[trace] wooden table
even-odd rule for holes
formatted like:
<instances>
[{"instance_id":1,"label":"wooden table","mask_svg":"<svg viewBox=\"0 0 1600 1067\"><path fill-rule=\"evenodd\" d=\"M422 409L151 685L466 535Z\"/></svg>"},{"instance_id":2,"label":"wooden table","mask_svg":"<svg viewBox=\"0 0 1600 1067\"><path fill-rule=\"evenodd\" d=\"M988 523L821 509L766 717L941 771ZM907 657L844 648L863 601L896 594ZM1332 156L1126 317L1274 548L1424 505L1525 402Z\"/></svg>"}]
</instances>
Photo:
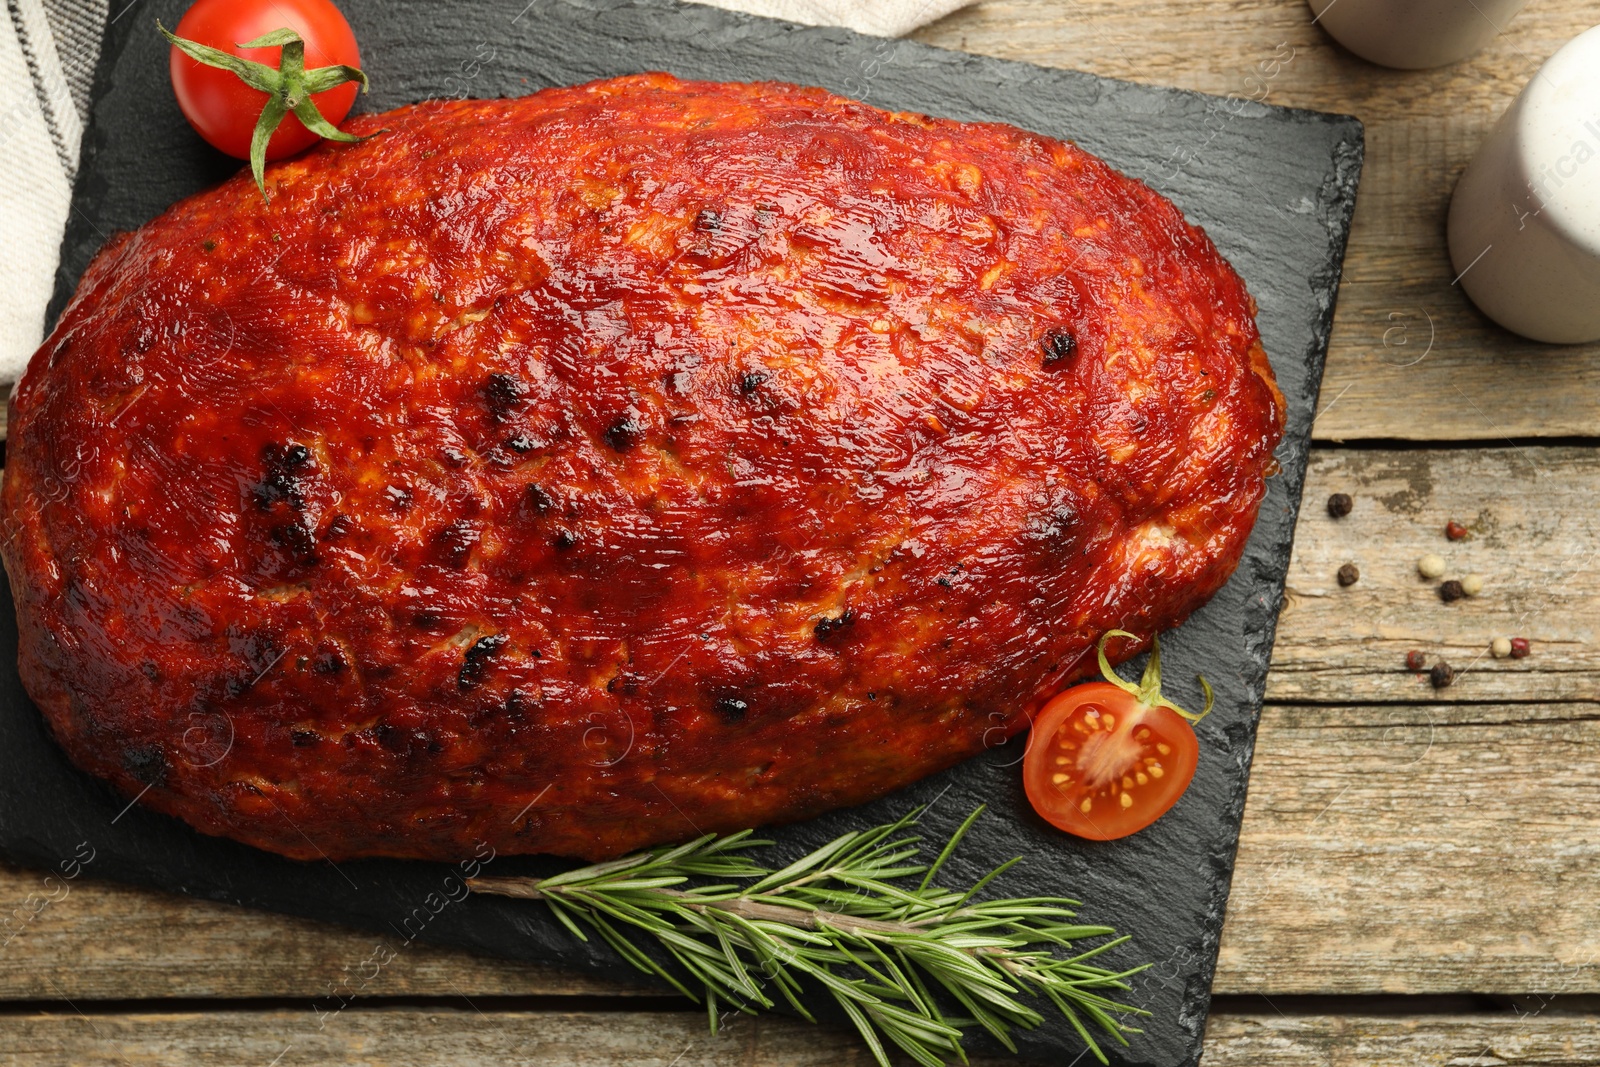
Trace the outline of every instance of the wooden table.
<instances>
[{"instance_id":1,"label":"wooden table","mask_svg":"<svg viewBox=\"0 0 1600 1067\"><path fill-rule=\"evenodd\" d=\"M1297 0L990 0L919 32L929 44L1212 92L1356 114L1367 123L1367 160L1316 428L1316 442L1269 686L1208 1032L1206 1064L1600 1065L1600 843L1600 512L1600 346L1553 348L1522 341L1487 324L1454 288L1442 232L1450 188L1481 137L1541 61L1600 17L1600 5L1579 0L1534 0L1482 54L1445 71L1396 73L1361 63L1331 44ZM81 880L0 953L0 1060L17 1063L302 1064L867 1064L853 1038L785 1019L737 1020L716 1040L689 1002L549 971L388 941L394 960L365 982L377 936ZM1486 577L1483 595L1447 606L1412 568L1425 551ZM1402 666L1410 648L1445 657L1463 673L1441 692ZM38 872L0 869L0 906L15 907L42 885ZM1486 652L1493 635L1530 637L1530 658L1494 661ZM319 1018L312 998L362 989L338 1014ZM1334 522L1322 505L1335 490L1355 496L1354 514ZM1341 590L1333 575L1348 560L1360 565L1361 582ZM1450 518L1471 526L1471 539L1450 545L1441 532Z\"/></svg>"}]
</instances>

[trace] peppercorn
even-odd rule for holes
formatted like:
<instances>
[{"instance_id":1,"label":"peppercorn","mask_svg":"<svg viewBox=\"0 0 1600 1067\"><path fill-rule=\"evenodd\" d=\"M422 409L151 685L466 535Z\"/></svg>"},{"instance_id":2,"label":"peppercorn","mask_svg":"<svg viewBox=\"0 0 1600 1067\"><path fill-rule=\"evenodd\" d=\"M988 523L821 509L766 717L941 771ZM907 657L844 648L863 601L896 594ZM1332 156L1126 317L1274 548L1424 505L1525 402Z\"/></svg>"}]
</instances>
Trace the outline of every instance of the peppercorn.
<instances>
[{"instance_id":1,"label":"peppercorn","mask_svg":"<svg viewBox=\"0 0 1600 1067\"><path fill-rule=\"evenodd\" d=\"M1469 532L1465 526L1453 520L1446 523L1445 531L1446 537L1451 541L1460 541L1467 537Z\"/></svg>"},{"instance_id":2,"label":"peppercorn","mask_svg":"<svg viewBox=\"0 0 1600 1067\"><path fill-rule=\"evenodd\" d=\"M1414 671L1421 671L1425 665L1425 656L1423 652L1419 650L1410 650L1406 656L1405 663L1408 670Z\"/></svg>"},{"instance_id":3,"label":"peppercorn","mask_svg":"<svg viewBox=\"0 0 1600 1067\"><path fill-rule=\"evenodd\" d=\"M1439 594L1442 600L1447 603L1454 602L1466 596L1462 582L1454 578L1441 584L1439 588Z\"/></svg>"},{"instance_id":4,"label":"peppercorn","mask_svg":"<svg viewBox=\"0 0 1600 1067\"><path fill-rule=\"evenodd\" d=\"M1346 563L1340 567L1337 573L1337 581L1341 587L1347 587L1356 583L1360 577L1359 568L1353 563Z\"/></svg>"},{"instance_id":5,"label":"peppercorn","mask_svg":"<svg viewBox=\"0 0 1600 1067\"><path fill-rule=\"evenodd\" d=\"M1501 636L1493 638L1491 645L1491 653L1495 659L1504 659L1509 657L1512 652L1512 644L1509 638Z\"/></svg>"},{"instance_id":6,"label":"peppercorn","mask_svg":"<svg viewBox=\"0 0 1600 1067\"><path fill-rule=\"evenodd\" d=\"M1484 585L1484 580L1481 575L1473 573L1465 576L1461 579L1462 591L1468 596L1477 596L1482 592Z\"/></svg>"},{"instance_id":7,"label":"peppercorn","mask_svg":"<svg viewBox=\"0 0 1600 1067\"><path fill-rule=\"evenodd\" d=\"M1519 637L1517 638L1512 638L1510 642L1510 654L1512 659L1519 659L1527 657L1531 651L1529 639Z\"/></svg>"},{"instance_id":8,"label":"peppercorn","mask_svg":"<svg viewBox=\"0 0 1600 1067\"><path fill-rule=\"evenodd\" d=\"M1353 498L1347 493L1334 493L1327 500L1327 510L1330 516L1336 519L1345 517L1350 514L1353 508Z\"/></svg>"},{"instance_id":9,"label":"peppercorn","mask_svg":"<svg viewBox=\"0 0 1600 1067\"><path fill-rule=\"evenodd\" d=\"M1425 579L1432 580L1440 577L1444 574L1446 567L1445 560L1436 554L1428 553L1418 559L1417 564L1418 573Z\"/></svg>"},{"instance_id":10,"label":"peppercorn","mask_svg":"<svg viewBox=\"0 0 1600 1067\"><path fill-rule=\"evenodd\" d=\"M1455 679L1455 670L1446 662L1441 659L1430 671L1429 676L1432 686L1436 689L1442 689L1451 685Z\"/></svg>"}]
</instances>

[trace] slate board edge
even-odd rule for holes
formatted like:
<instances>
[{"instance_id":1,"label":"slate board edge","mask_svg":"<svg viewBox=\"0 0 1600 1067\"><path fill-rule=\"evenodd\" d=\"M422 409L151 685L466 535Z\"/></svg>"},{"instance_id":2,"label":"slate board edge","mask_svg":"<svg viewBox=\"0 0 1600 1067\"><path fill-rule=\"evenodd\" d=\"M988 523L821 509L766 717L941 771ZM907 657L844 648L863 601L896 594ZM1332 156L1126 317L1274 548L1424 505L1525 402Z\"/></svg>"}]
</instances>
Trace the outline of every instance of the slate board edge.
<instances>
[{"instance_id":1,"label":"slate board edge","mask_svg":"<svg viewBox=\"0 0 1600 1067\"><path fill-rule=\"evenodd\" d=\"M1237 843L1238 813L1242 811L1248 779L1245 773L1229 808L1235 836L1219 844L1212 857L1218 875L1213 905L1207 917L1204 942L1211 965L1192 977L1183 999L1196 1010L1185 1013L1181 1024L1193 1034L1194 1059L1199 1059L1199 1040L1209 1003L1209 990ZM1334 179L1316 205L1325 228L1343 237L1337 243L1335 265L1342 259L1362 149L1360 123L1350 117L1257 104L1250 106L1252 115L1273 111L1328 123L1349 125L1355 140L1345 140L1346 155L1354 162L1354 172L1347 181ZM958 66L983 65L1022 78L1042 76L1085 78L1100 88L1111 80L1068 71L970 55L903 40L889 42L889 47L917 54L939 54L941 60ZM95 79L93 101L109 89L115 59L140 20L135 16L120 27L114 23L106 28L106 49ZM1308 367L1313 383L1319 383L1332 319L1335 292L1330 290L1324 299L1320 323L1311 340ZM702 15L703 9L695 14L736 23L771 23L784 26L786 31L850 41L858 36L839 29L800 27L718 10L712 15ZM1276 602L1264 608L1264 626L1249 629L1264 648L1263 663L1270 650L1283 593L1279 587ZM566 6L593 9L650 6L666 9L681 6L656 0L601 0L597 3L568 0L556 0ZM67 277L68 264L64 260L59 274L57 296L52 307L52 319L77 282ZM1286 469L1296 473L1288 495L1291 511L1303 490L1303 454L1297 463L1286 463ZM98 151L99 127L91 122L85 132L85 160ZM1162 90L1191 98L1198 106L1215 107L1219 98L1184 90ZM1296 454L1308 451L1306 438L1292 435L1285 438ZM86 217L76 212L70 225L80 230L90 226ZM600 970L632 976L627 967L609 968L590 964ZM1265 672L1252 693L1258 710ZM81 178L74 197L92 195ZM1247 745L1244 755L1246 773L1251 752ZM94 168L82 166L79 174L85 174ZM1292 544L1292 524L1287 534Z\"/></svg>"},{"instance_id":2,"label":"slate board edge","mask_svg":"<svg viewBox=\"0 0 1600 1067\"><path fill-rule=\"evenodd\" d=\"M1312 340L1308 368L1313 385L1308 396L1313 414L1317 409L1361 173L1364 165L1364 124L1352 116L1337 116L1349 120L1354 138L1344 140L1335 148L1336 169L1317 204L1324 228L1334 237L1333 260L1338 276L1314 291L1325 292L1319 322ZM1212 854L1219 874L1204 936L1206 966L1192 977L1184 1000L1199 1007L1191 1018L1187 1013L1180 1021L1195 1034L1195 1056L1187 1067L1197 1066L1203 1053L1204 1030L1211 1004L1211 994L1231 887L1255 749L1255 737L1245 751L1240 783L1229 814L1234 831L1231 841ZM1287 431L1280 452L1293 452L1293 459L1283 464L1286 471L1294 471L1287 506L1298 518L1303 498L1311 444L1311 426L1301 435ZM1253 693L1258 724L1264 700L1266 675L1286 594L1286 580L1277 584L1275 600L1262 611L1266 621L1256 632L1262 652L1261 661L1265 667ZM1291 557L1299 521L1290 524L1283 549L1286 558Z\"/></svg>"}]
</instances>

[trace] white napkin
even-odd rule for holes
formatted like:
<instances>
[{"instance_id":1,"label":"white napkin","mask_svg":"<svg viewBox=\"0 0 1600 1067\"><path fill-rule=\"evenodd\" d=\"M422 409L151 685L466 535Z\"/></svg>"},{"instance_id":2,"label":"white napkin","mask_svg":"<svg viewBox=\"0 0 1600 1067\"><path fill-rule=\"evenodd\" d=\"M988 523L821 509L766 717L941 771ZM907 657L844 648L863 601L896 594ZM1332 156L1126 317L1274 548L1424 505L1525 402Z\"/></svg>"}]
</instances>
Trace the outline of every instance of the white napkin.
<instances>
[{"instance_id":1,"label":"white napkin","mask_svg":"<svg viewBox=\"0 0 1600 1067\"><path fill-rule=\"evenodd\" d=\"M813 25L834 25L877 36L898 36L970 4L975 0L699 0L714 6Z\"/></svg>"},{"instance_id":2,"label":"white napkin","mask_svg":"<svg viewBox=\"0 0 1600 1067\"><path fill-rule=\"evenodd\" d=\"M46 307L53 289L60 242L70 208L70 197L93 74L110 0L5 0L12 32L0 31L0 250L0 385L15 382L44 336ZM880 36L897 36L974 1L970 0L707 0L716 6L816 25L837 25ZM118 0L118 18L135 5Z\"/></svg>"}]
</instances>

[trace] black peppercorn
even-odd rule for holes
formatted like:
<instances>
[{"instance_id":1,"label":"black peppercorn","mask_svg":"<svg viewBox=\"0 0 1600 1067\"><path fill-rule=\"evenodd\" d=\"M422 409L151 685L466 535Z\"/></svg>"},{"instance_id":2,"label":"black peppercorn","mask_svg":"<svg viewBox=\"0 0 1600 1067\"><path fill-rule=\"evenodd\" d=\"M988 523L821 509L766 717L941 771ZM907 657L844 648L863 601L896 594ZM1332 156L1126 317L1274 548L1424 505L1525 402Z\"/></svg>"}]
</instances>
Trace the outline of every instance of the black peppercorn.
<instances>
[{"instance_id":1,"label":"black peppercorn","mask_svg":"<svg viewBox=\"0 0 1600 1067\"><path fill-rule=\"evenodd\" d=\"M1430 682L1435 689L1441 689L1450 686L1455 679L1455 670L1446 662L1441 660L1429 671Z\"/></svg>"},{"instance_id":2,"label":"black peppercorn","mask_svg":"<svg viewBox=\"0 0 1600 1067\"><path fill-rule=\"evenodd\" d=\"M1070 330L1063 328L1048 331L1040 342L1044 352L1043 365L1048 368L1069 363L1076 351L1077 345L1076 338Z\"/></svg>"},{"instance_id":3,"label":"black peppercorn","mask_svg":"<svg viewBox=\"0 0 1600 1067\"><path fill-rule=\"evenodd\" d=\"M1449 603L1459 600L1466 596L1461 580L1452 579L1443 582L1439 588L1439 595L1444 602Z\"/></svg>"},{"instance_id":4,"label":"black peppercorn","mask_svg":"<svg viewBox=\"0 0 1600 1067\"><path fill-rule=\"evenodd\" d=\"M1353 508L1353 498L1347 493L1334 493L1328 498L1327 509L1330 516L1334 518L1342 518L1350 514Z\"/></svg>"},{"instance_id":5,"label":"black peppercorn","mask_svg":"<svg viewBox=\"0 0 1600 1067\"><path fill-rule=\"evenodd\" d=\"M617 453L626 453L640 441L644 434L644 426L629 415L615 421L605 432L604 438L607 444Z\"/></svg>"},{"instance_id":6,"label":"black peppercorn","mask_svg":"<svg viewBox=\"0 0 1600 1067\"><path fill-rule=\"evenodd\" d=\"M725 696L716 700L714 707L716 713L725 723L734 724L744 721L750 706L747 701L735 697Z\"/></svg>"},{"instance_id":7,"label":"black peppercorn","mask_svg":"<svg viewBox=\"0 0 1600 1067\"><path fill-rule=\"evenodd\" d=\"M490 662L508 642L508 634L491 634L480 638L466 650L461 667L458 672L458 688L463 692L477 687L486 675Z\"/></svg>"},{"instance_id":8,"label":"black peppercorn","mask_svg":"<svg viewBox=\"0 0 1600 1067\"><path fill-rule=\"evenodd\" d=\"M1337 581L1341 587L1347 587L1356 583L1361 576L1359 570L1355 563L1347 563L1340 567L1337 573Z\"/></svg>"}]
</instances>

